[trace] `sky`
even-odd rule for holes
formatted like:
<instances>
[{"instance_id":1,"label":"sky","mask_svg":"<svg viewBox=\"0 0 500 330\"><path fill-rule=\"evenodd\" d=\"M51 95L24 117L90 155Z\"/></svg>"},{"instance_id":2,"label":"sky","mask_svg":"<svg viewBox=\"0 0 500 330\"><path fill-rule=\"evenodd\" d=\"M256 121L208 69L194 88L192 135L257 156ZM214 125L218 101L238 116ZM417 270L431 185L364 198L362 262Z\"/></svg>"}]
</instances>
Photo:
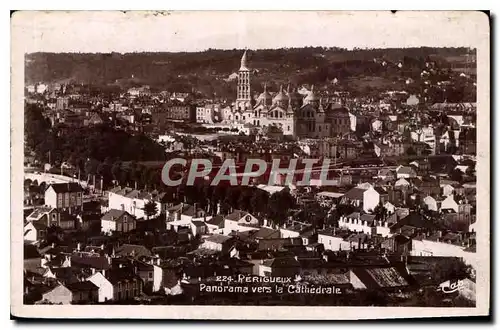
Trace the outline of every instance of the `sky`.
<instances>
[{"instance_id":1,"label":"sky","mask_svg":"<svg viewBox=\"0 0 500 330\"><path fill-rule=\"evenodd\" d=\"M427 46L448 47L474 47L480 35L489 33L487 16L479 12L418 12L400 11L394 14L389 11L342 12L286 11L244 12L240 11L186 12L129 12L107 11L63 12L16 12L12 19L12 42L20 41L17 46L25 53L38 52L112 52L201 51L209 48L228 49L253 49L314 46L353 48L381 48Z\"/></svg>"}]
</instances>

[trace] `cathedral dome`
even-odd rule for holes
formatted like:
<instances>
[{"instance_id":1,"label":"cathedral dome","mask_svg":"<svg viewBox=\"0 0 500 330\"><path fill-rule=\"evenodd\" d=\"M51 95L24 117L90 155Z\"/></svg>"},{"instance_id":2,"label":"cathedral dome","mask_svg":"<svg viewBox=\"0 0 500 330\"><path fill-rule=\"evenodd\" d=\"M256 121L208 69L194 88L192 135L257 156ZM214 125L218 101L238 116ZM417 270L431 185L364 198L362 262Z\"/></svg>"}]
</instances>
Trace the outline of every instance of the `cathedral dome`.
<instances>
[{"instance_id":1,"label":"cathedral dome","mask_svg":"<svg viewBox=\"0 0 500 330\"><path fill-rule=\"evenodd\" d=\"M272 100L272 96L267 92L267 85L264 85L264 91L258 96L257 101L259 103L265 104L269 104Z\"/></svg>"},{"instance_id":2,"label":"cathedral dome","mask_svg":"<svg viewBox=\"0 0 500 330\"><path fill-rule=\"evenodd\" d=\"M288 97L284 92L282 86L280 86L280 91L274 96L273 101L274 102L288 102L289 98Z\"/></svg>"}]
</instances>

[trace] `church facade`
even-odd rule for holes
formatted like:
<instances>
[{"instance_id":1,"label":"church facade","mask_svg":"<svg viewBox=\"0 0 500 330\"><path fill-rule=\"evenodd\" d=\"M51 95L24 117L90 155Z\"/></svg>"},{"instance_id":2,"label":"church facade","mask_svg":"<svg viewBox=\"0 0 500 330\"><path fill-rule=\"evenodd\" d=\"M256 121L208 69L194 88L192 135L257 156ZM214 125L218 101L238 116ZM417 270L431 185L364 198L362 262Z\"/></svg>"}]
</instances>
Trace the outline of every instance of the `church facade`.
<instances>
[{"instance_id":1,"label":"church facade","mask_svg":"<svg viewBox=\"0 0 500 330\"><path fill-rule=\"evenodd\" d=\"M340 136L350 132L350 119L348 110L338 104L331 103L324 105L321 98L314 90L314 85L305 96L299 93L297 88L291 89L289 85L285 90L282 85L279 90L273 94L268 91L265 83L262 93L256 98L252 97L251 83L252 73L248 66L247 51L245 51L241 59L241 64L238 73L238 80L236 101L231 106L224 109L222 115L224 123L251 126L261 130L273 126L282 131L284 135L300 138L323 138Z\"/></svg>"}]
</instances>

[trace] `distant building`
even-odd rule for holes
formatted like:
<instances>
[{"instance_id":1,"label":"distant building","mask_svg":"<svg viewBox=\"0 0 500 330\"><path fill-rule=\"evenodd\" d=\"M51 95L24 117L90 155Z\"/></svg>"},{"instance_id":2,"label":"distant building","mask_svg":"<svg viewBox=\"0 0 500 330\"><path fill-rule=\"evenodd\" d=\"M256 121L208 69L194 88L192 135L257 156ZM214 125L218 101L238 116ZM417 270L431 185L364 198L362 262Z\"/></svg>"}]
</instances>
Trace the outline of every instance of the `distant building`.
<instances>
[{"instance_id":1,"label":"distant building","mask_svg":"<svg viewBox=\"0 0 500 330\"><path fill-rule=\"evenodd\" d=\"M56 101L56 110L65 110L69 108L69 98L67 97L58 97Z\"/></svg>"},{"instance_id":2,"label":"distant building","mask_svg":"<svg viewBox=\"0 0 500 330\"><path fill-rule=\"evenodd\" d=\"M50 185L45 192L45 204L54 208L59 209L81 209L83 205L83 188L77 183L72 182L70 183L59 183Z\"/></svg>"}]
</instances>

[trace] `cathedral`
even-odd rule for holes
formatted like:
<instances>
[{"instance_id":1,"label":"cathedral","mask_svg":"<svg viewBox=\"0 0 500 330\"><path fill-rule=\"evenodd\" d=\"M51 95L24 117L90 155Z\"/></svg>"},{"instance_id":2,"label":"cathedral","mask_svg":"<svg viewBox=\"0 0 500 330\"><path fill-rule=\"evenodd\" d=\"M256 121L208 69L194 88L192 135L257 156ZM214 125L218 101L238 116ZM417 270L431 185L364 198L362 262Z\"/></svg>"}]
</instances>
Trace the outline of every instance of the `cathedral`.
<instances>
[{"instance_id":1,"label":"cathedral","mask_svg":"<svg viewBox=\"0 0 500 330\"><path fill-rule=\"evenodd\" d=\"M285 91L282 85L275 94L270 93L265 85L261 94L256 98L252 97L251 82L252 77L247 58L247 51L245 51L241 59L241 64L238 72L237 93L236 100L231 107L224 109L223 117L225 122L233 124L250 124L260 129L272 126L279 128L285 135L301 138L321 138L341 136L351 131L351 122L348 110L340 105L331 103L323 105L320 97L314 90L314 85L305 96L299 93L296 87L292 89L288 86Z\"/></svg>"}]
</instances>

